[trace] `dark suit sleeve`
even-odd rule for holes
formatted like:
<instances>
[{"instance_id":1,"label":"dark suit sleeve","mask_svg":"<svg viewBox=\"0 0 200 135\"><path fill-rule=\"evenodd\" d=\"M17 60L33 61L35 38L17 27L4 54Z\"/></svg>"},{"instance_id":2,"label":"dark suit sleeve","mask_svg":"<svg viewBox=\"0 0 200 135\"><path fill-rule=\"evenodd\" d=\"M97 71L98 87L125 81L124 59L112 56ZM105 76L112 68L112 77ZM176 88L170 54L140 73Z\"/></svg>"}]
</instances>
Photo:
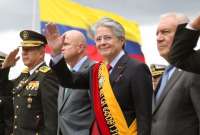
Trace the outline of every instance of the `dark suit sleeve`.
<instances>
[{"instance_id":1,"label":"dark suit sleeve","mask_svg":"<svg viewBox=\"0 0 200 135\"><path fill-rule=\"evenodd\" d=\"M41 99L43 111L44 125L44 127L42 131L41 135L55 135L57 131L57 101L59 86L58 88L58 83L54 74L50 71L52 73L47 73L43 79L40 83L41 95Z\"/></svg>"},{"instance_id":2,"label":"dark suit sleeve","mask_svg":"<svg viewBox=\"0 0 200 135\"><path fill-rule=\"evenodd\" d=\"M133 76L132 79L131 85L132 90L132 94L136 111L136 117L138 129L138 135L150 135L151 131L151 123L152 105L152 92L153 92L151 76L150 72L148 68L145 64L140 64L133 70L135 71Z\"/></svg>"},{"instance_id":3,"label":"dark suit sleeve","mask_svg":"<svg viewBox=\"0 0 200 135\"><path fill-rule=\"evenodd\" d=\"M89 70L84 72L78 72L74 73L74 72L72 73L66 65L64 58L62 58L58 63L54 65L52 61L50 63L51 68L55 71L53 72L55 72L60 84L64 87L75 89L89 89Z\"/></svg>"},{"instance_id":4,"label":"dark suit sleeve","mask_svg":"<svg viewBox=\"0 0 200 135\"><path fill-rule=\"evenodd\" d=\"M181 24L183 25L179 25L176 32L174 40L173 45L171 48L169 59L169 61L171 64L183 69L187 71L195 72L200 74L200 50L195 51L194 48L197 44L198 39L200 34L199 31L190 30L186 28L185 27L186 24Z\"/></svg>"},{"instance_id":5,"label":"dark suit sleeve","mask_svg":"<svg viewBox=\"0 0 200 135\"><path fill-rule=\"evenodd\" d=\"M2 92L3 96L6 96L4 97L11 99L9 98L13 96L12 94L12 90L14 86L14 81L16 80L10 80L8 79L10 68L6 68L4 69L0 69L0 91Z\"/></svg>"},{"instance_id":6,"label":"dark suit sleeve","mask_svg":"<svg viewBox=\"0 0 200 135\"><path fill-rule=\"evenodd\" d=\"M4 130L4 134L6 135L10 135L12 133L12 129L13 123L12 124L13 118L13 108L12 91L13 85L12 81L10 81L8 80L9 68L5 68L7 69L0 69L0 91L1 95L0 93L1 104L0 102L1 108L1 118L0 118L3 123L3 129L1 130Z\"/></svg>"},{"instance_id":7,"label":"dark suit sleeve","mask_svg":"<svg viewBox=\"0 0 200 135\"><path fill-rule=\"evenodd\" d=\"M12 89L14 85L14 83L12 82L15 82L8 79L10 68L6 68L4 69L0 69L0 89L4 96L12 96Z\"/></svg>"},{"instance_id":8,"label":"dark suit sleeve","mask_svg":"<svg viewBox=\"0 0 200 135\"><path fill-rule=\"evenodd\" d=\"M8 76L10 69L11 68L6 68L4 69L0 69L0 81L1 83L7 81L8 81Z\"/></svg>"},{"instance_id":9,"label":"dark suit sleeve","mask_svg":"<svg viewBox=\"0 0 200 135\"><path fill-rule=\"evenodd\" d=\"M192 101L193 106L195 110L199 121L197 122L200 123L200 88L199 90L200 86L200 82L199 84L200 80L200 75L194 75L194 78L190 79L192 80L192 83L188 89L190 90L190 97ZM199 132L200 130L200 124L199 126ZM200 131L199 134L200 135Z\"/></svg>"},{"instance_id":10,"label":"dark suit sleeve","mask_svg":"<svg viewBox=\"0 0 200 135\"><path fill-rule=\"evenodd\" d=\"M4 128L5 132L5 135L10 135L13 131L12 132L13 128L13 112L14 114L13 106L13 102L11 94L10 96L5 96L4 98L4 102L3 106L4 106L3 110L0 111L3 111L3 117L5 125L5 130Z\"/></svg>"}]
</instances>

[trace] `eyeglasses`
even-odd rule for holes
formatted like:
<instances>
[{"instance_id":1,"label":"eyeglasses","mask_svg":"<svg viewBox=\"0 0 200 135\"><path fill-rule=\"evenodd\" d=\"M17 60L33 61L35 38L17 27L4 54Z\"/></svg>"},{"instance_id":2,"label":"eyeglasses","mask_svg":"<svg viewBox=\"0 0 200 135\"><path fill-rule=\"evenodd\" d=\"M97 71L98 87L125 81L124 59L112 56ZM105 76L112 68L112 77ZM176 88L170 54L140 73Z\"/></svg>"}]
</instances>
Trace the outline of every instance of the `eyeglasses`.
<instances>
[{"instance_id":1,"label":"eyeglasses","mask_svg":"<svg viewBox=\"0 0 200 135\"><path fill-rule=\"evenodd\" d=\"M99 42L98 43L102 41L102 38L104 42L107 42L112 40L113 38L113 36L109 35L102 35L104 36L99 36L95 38L95 42Z\"/></svg>"}]
</instances>

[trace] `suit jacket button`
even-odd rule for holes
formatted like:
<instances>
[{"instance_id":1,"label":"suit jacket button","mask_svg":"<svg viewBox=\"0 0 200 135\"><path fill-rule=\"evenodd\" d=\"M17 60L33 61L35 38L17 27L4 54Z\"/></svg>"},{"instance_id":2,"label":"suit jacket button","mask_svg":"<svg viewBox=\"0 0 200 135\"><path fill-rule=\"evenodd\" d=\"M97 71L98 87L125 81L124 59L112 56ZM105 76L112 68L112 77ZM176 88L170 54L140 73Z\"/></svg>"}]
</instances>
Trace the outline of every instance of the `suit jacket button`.
<instances>
[{"instance_id":1,"label":"suit jacket button","mask_svg":"<svg viewBox=\"0 0 200 135\"><path fill-rule=\"evenodd\" d=\"M27 107L28 108L30 109L31 108L31 104L28 104Z\"/></svg>"},{"instance_id":2,"label":"suit jacket button","mask_svg":"<svg viewBox=\"0 0 200 135\"><path fill-rule=\"evenodd\" d=\"M156 122L156 119L154 118L151 119L153 120L151 121Z\"/></svg>"}]
</instances>

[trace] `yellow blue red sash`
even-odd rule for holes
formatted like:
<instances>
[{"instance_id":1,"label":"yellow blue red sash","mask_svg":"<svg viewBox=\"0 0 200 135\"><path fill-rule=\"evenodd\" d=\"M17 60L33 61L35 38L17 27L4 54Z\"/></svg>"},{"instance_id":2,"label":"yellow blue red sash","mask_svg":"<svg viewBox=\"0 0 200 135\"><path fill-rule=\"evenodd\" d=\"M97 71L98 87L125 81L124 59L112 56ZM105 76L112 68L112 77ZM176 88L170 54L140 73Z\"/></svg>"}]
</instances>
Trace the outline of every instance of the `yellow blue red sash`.
<instances>
[{"instance_id":1,"label":"yellow blue red sash","mask_svg":"<svg viewBox=\"0 0 200 135\"><path fill-rule=\"evenodd\" d=\"M106 65L103 63L98 63L94 65L92 72L92 91L94 106L95 118L95 122L101 135L137 135L137 133L136 118L128 128L128 126L125 119L122 111L114 95L109 79L109 74L107 70Z\"/></svg>"}]
</instances>

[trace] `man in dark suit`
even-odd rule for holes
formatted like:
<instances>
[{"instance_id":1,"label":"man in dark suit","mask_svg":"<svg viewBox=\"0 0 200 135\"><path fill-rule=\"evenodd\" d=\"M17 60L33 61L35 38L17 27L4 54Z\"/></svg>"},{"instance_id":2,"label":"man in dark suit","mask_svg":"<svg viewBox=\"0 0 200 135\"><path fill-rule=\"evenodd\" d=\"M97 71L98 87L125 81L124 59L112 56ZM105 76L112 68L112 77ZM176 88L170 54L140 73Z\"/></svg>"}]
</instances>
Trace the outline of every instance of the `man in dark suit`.
<instances>
[{"instance_id":1,"label":"man in dark suit","mask_svg":"<svg viewBox=\"0 0 200 135\"><path fill-rule=\"evenodd\" d=\"M89 90L75 90L75 91L69 88L65 88L61 86L60 87L58 99L58 135L89 135L89 130L93 120L93 112L91 106L91 101L89 95ZM86 55L86 52L87 44L85 36L80 32L76 30L72 30L64 33L63 35L65 38L62 49L62 52L67 65L72 70L76 72L79 71L83 71L88 70L88 69L93 63L94 62L90 61Z\"/></svg>"},{"instance_id":2,"label":"man in dark suit","mask_svg":"<svg viewBox=\"0 0 200 135\"><path fill-rule=\"evenodd\" d=\"M7 85L4 87L1 85L0 86L0 135L10 135L12 132L12 128L13 122L12 124L13 113L12 96L11 97L9 91L4 91L2 90L9 87L9 85ZM0 68L6 56L6 54L2 52L0 52ZM4 80L0 80L0 81L0 85L2 82L1 81L3 81Z\"/></svg>"},{"instance_id":3,"label":"man in dark suit","mask_svg":"<svg viewBox=\"0 0 200 135\"><path fill-rule=\"evenodd\" d=\"M196 46L199 38L200 32L200 16L199 16L193 20L193 21L186 25L186 24L181 25L177 28L177 32L176 32L174 41L170 54L169 61L171 64L176 66L182 69L187 71L196 73L200 74L200 50L194 50L194 49Z\"/></svg>"},{"instance_id":4,"label":"man in dark suit","mask_svg":"<svg viewBox=\"0 0 200 135\"><path fill-rule=\"evenodd\" d=\"M157 88L155 92L155 95L153 99L152 126L152 135L199 135L200 111L199 100L200 102L200 90L199 92L200 85L199 80L200 82L200 76L178 69L172 66L168 66L165 71ZM168 60L169 56L169 53L178 24L185 23L189 20L184 15L175 13L167 13L162 15L157 29L157 47L160 54L164 59Z\"/></svg>"},{"instance_id":5,"label":"man in dark suit","mask_svg":"<svg viewBox=\"0 0 200 135\"><path fill-rule=\"evenodd\" d=\"M56 30L56 26L52 24L47 25L46 34L47 40L52 41L58 41L50 45L53 50L52 55L53 58L50 64L57 75L62 86L74 88L86 89L90 88L90 92L92 96L93 105L95 113L95 120L91 128L91 134L102 135L109 133L113 133L125 135L150 135L151 121L151 109L152 87L150 71L146 65L128 57L123 50L125 42L125 32L123 27L117 22L109 18L104 18L97 22L92 29L94 31L92 36L96 43L96 47L106 63L110 64L111 68L109 72L110 74L110 79L111 89L105 89L99 98L99 96L94 96L95 92L92 86L95 85L91 80L95 79L93 75L92 75L96 65L98 65L98 63L88 70L84 72L74 73L69 70L66 65L64 58L60 54L60 49L62 45L62 39ZM112 99L105 100L101 99L106 92L113 92L114 97L110 95ZM116 102L110 104L114 104L118 107L113 107L109 108L107 102ZM101 103L106 103L98 108L96 102ZM120 112L116 115L112 115L111 111L112 112ZM119 123L115 118L119 116ZM106 117L101 120L100 115L104 117ZM117 126L121 124L120 128ZM99 111L101 113L96 113ZM135 128L137 124L137 129ZM106 105L106 107L102 106Z\"/></svg>"},{"instance_id":6,"label":"man in dark suit","mask_svg":"<svg viewBox=\"0 0 200 135\"><path fill-rule=\"evenodd\" d=\"M2 80L0 85L7 89L1 91L8 91L12 92L14 107L14 114L13 135L56 135L57 129L57 103L58 89L58 85L56 77L50 69L45 63L44 60L46 39L44 36L36 32L28 30L20 31L20 36L23 40L22 45L22 58L23 62L27 67L22 72L19 77L14 80L8 80L8 75L10 67L16 63L19 58L17 56L19 48L15 49L9 53L4 62L0 71L0 80ZM8 90L6 86L10 86Z\"/></svg>"}]
</instances>

